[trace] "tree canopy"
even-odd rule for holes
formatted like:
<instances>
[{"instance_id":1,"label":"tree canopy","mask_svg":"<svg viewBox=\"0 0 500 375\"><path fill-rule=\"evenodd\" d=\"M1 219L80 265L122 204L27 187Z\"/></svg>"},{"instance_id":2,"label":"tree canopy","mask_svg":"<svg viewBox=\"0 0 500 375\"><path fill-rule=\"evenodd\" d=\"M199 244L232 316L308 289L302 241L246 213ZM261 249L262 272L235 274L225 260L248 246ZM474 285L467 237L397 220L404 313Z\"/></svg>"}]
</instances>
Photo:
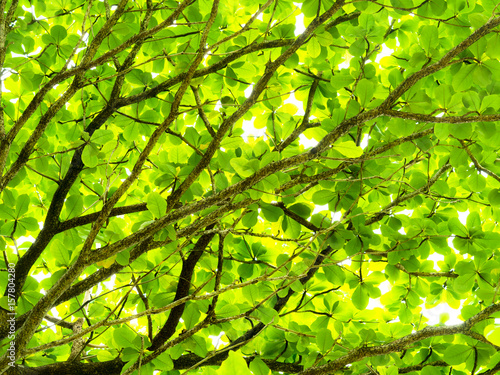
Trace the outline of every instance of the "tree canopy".
<instances>
[{"instance_id":1,"label":"tree canopy","mask_svg":"<svg viewBox=\"0 0 500 375\"><path fill-rule=\"evenodd\" d=\"M0 0L1 109L0 114L0 284L0 348L0 371L15 374L185 374L404 374L493 374L500 371L499 285L500 149L500 18L495 0L303 0L234 1L174 0ZM426 310L438 306L458 311L459 324L450 324L445 313L432 322Z\"/></svg>"}]
</instances>

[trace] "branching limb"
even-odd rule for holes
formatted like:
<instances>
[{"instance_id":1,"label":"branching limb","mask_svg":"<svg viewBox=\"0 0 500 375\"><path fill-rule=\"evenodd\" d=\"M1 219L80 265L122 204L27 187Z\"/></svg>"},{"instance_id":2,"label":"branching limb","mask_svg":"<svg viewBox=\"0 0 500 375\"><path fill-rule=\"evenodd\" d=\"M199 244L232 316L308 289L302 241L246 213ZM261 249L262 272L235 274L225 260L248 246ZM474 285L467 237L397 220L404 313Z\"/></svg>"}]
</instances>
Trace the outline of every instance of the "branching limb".
<instances>
[{"instance_id":1,"label":"branching limb","mask_svg":"<svg viewBox=\"0 0 500 375\"><path fill-rule=\"evenodd\" d=\"M311 230L312 231L317 232L321 229L309 222L297 214L291 211L281 202L280 202L276 204L276 206L281 208L285 214L286 215L297 222L298 223Z\"/></svg>"},{"instance_id":2,"label":"branching limb","mask_svg":"<svg viewBox=\"0 0 500 375\"><path fill-rule=\"evenodd\" d=\"M203 254L204 249L206 248L216 233L212 233L210 234L201 236L193 249L190 253L186 260L183 261L182 269L177 286L176 294L174 298L174 301L184 298L188 295L195 266ZM158 349L162 345L176 332L177 325L184 311L185 304L181 304L172 309L165 324L155 337L153 338L151 346L147 349L154 351ZM211 229L216 225L214 224L207 227L207 231Z\"/></svg>"},{"instance_id":3,"label":"branching limb","mask_svg":"<svg viewBox=\"0 0 500 375\"><path fill-rule=\"evenodd\" d=\"M417 189L412 192L398 197L385 207L379 212L366 221L366 225L370 225L377 221L381 220L384 216L390 213L392 208L396 207L402 202L410 199L416 196L421 194L426 191L447 171L453 167L448 163L438 169L429 181L427 185L420 187L422 188Z\"/></svg>"},{"instance_id":4,"label":"branching limb","mask_svg":"<svg viewBox=\"0 0 500 375\"><path fill-rule=\"evenodd\" d=\"M314 96L319 83L319 79L317 77L313 82L308 97L306 106L305 111L301 125L297 128L281 143L276 146L275 150L279 152L286 148L289 144L293 142L299 135L309 128L313 127L314 124L310 124L309 119L312 107L314 100ZM321 74L318 76L321 77Z\"/></svg>"},{"instance_id":5,"label":"branching limb","mask_svg":"<svg viewBox=\"0 0 500 375\"><path fill-rule=\"evenodd\" d=\"M473 326L481 321L486 319L493 313L500 311L500 304L493 304L461 324L452 326L441 326L427 327L421 330L408 335L389 343L376 346L366 347L360 347L351 351L347 354L324 365L307 369L299 373L301 375L318 375L330 373L341 369L345 366L352 363L360 361L364 358L396 352L402 351L411 345L424 339L439 336L461 334L467 334Z\"/></svg>"},{"instance_id":6,"label":"branching limb","mask_svg":"<svg viewBox=\"0 0 500 375\"><path fill-rule=\"evenodd\" d=\"M463 140L459 140L465 150L476 168L478 172L483 172L494 178L496 180L500 182L500 176L499 176L490 170L484 167L479 163L477 159L470 150L467 146L467 143Z\"/></svg>"},{"instance_id":7,"label":"branching limb","mask_svg":"<svg viewBox=\"0 0 500 375\"><path fill-rule=\"evenodd\" d=\"M448 367L449 365L444 361L433 361L435 362L431 362L412 366L405 367L398 369L398 373L400 374L404 374L416 371L419 371L428 366L441 367Z\"/></svg>"},{"instance_id":8,"label":"branching limb","mask_svg":"<svg viewBox=\"0 0 500 375\"><path fill-rule=\"evenodd\" d=\"M463 123L484 122L489 122L500 121L500 114L488 115L484 115L470 116L466 115L462 116L449 116L437 117L432 115L408 112L399 111L393 110L384 110L384 115L395 118L399 118L416 121L424 123L440 123L459 124Z\"/></svg>"},{"instance_id":9,"label":"branching limb","mask_svg":"<svg viewBox=\"0 0 500 375\"><path fill-rule=\"evenodd\" d=\"M200 98L198 88L194 86L191 86L191 89L195 98L196 104L198 108L198 113L204 124L207 130L213 138L214 137L217 136L216 135L211 125L209 120L206 115L203 109L203 105Z\"/></svg>"},{"instance_id":10,"label":"branching limb","mask_svg":"<svg viewBox=\"0 0 500 375\"><path fill-rule=\"evenodd\" d=\"M381 106L385 111L390 109L396 101L398 99L421 79L434 73L444 68L461 52L483 37L500 24L500 17L496 17L491 19L486 23L475 31L463 41L453 48L442 58L437 62L426 67L411 75L402 82L394 91L390 93Z\"/></svg>"},{"instance_id":11,"label":"branching limb","mask_svg":"<svg viewBox=\"0 0 500 375\"><path fill-rule=\"evenodd\" d=\"M459 275L453 272L418 272L420 271L412 272L408 271L404 266L399 263L395 265L395 267L404 272L408 274L413 276L428 277L440 277L453 278L457 278Z\"/></svg>"},{"instance_id":12,"label":"branching limb","mask_svg":"<svg viewBox=\"0 0 500 375\"><path fill-rule=\"evenodd\" d=\"M205 155L189 175L172 195L169 199L169 206L175 204L184 193L206 167L219 147L225 135L233 125L237 121L254 105L259 97L266 88L267 84L279 67L306 42L316 29L340 9L344 3L344 0L337 0L334 5L319 17L315 18L301 35L299 35L289 48L274 61L267 64L265 71L253 88L252 93L238 109L221 124L216 136L212 141L205 152Z\"/></svg>"}]
</instances>

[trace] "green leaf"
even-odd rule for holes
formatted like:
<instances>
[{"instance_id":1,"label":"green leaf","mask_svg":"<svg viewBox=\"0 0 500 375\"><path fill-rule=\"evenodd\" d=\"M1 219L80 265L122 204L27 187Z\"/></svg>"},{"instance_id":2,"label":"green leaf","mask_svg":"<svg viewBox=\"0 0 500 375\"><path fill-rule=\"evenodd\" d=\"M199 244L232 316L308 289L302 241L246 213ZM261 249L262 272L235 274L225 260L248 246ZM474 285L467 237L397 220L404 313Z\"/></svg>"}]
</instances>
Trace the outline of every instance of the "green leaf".
<instances>
[{"instance_id":1,"label":"green leaf","mask_svg":"<svg viewBox=\"0 0 500 375\"><path fill-rule=\"evenodd\" d=\"M15 214L15 218L19 218L28 212L29 207L30 203L30 199L28 195L24 194L19 196L18 197L16 201Z\"/></svg>"},{"instance_id":2,"label":"green leaf","mask_svg":"<svg viewBox=\"0 0 500 375\"><path fill-rule=\"evenodd\" d=\"M458 92L467 90L472 86L472 81L470 78L472 73L476 66L473 64L468 65L462 65L459 72L454 75L452 83L454 90Z\"/></svg>"},{"instance_id":3,"label":"green leaf","mask_svg":"<svg viewBox=\"0 0 500 375\"><path fill-rule=\"evenodd\" d=\"M356 238L350 240L345 248L346 253L350 256L355 254L361 251L362 249L362 244L359 238L356 237Z\"/></svg>"},{"instance_id":4,"label":"green leaf","mask_svg":"<svg viewBox=\"0 0 500 375\"><path fill-rule=\"evenodd\" d=\"M260 307L257 311L258 316L264 324L269 324L272 322L277 323L279 319L278 313L274 309L265 307Z\"/></svg>"},{"instance_id":5,"label":"green leaf","mask_svg":"<svg viewBox=\"0 0 500 375\"><path fill-rule=\"evenodd\" d=\"M135 343L136 333L126 326L122 326L113 330L113 338L118 348L141 348Z\"/></svg>"},{"instance_id":6,"label":"green leaf","mask_svg":"<svg viewBox=\"0 0 500 375\"><path fill-rule=\"evenodd\" d=\"M450 365L459 365L465 362L468 358L473 352L473 348L469 346L465 345L458 344L455 344L448 346L443 355L443 360Z\"/></svg>"},{"instance_id":7,"label":"green leaf","mask_svg":"<svg viewBox=\"0 0 500 375\"><path fill-rule=\"evenodd\" d=\"M0 235L4 236L9 237L14 234L14 232L16 225L16 221L5 221L0 227Z\"/></svg>"},{"instance_id":8,"label":"green leaf","mask_svg":"<svg viewBox=\"0 0 500 375\"><path fill-rule=\"evenodd\" d=\"M282 223L282 227L285 233L286 234L291 238L296 238L300 237L301 231L301 225L296 221L295 220L285 216L284 215Z\"/></svg>"},{"instance_id":9,"label":"green leaf","mask_svg":"<svg viewBox=\"0 0 500 375\"><path fill-rule=\"evenodd\" d=\"M480 174L478 173L474 173L468 178L467 183L470 189L475 192L480 192L484 190L486 186L486 178Z\"/></svg>"},{"instance_id":10,"label":"green leaf","mask_svg":"<svg viewBox=\"0 0 500 375\"><path fill-rule=\"evenodd\" d=\"M256 357L251 363L250 361L249 367L250 371L255 375L269 375L272 373L271 372L267 365L258 357Z\"/></svg>"},{"instance_id":11,"label":"green leaf","mask_svg":"<svg viewBox=\"0 0 500 375\"><path fill-rule=\"evenodd\" d=\"M227 137L229 138L225 138L221 143L221 147L222 147L227 150L231 149L235 149L243 145L244 143L243 139L240 137Z\"/></svg>"},{"instance_id":12,"label":"green leaf","mask_svg":"<svg viewBox=\"0 0 500 375\"><path fill-rule=\"evenodd\" d=\"M70 253L68 248L58 239L54 239L51 244L51 253L53 254L54 258L56 261L56 265L69 266L70 264Z\"/></svg>"},{"instance_id":13,"label":"green leaf","mask_svg":"<svg viewBox=\"0 0 500 375\"><path fill-rule=\"evenodd\" d=\"M317 332L316 337L316 342L320 351L325 352L330 349L333 345L334 344L334 340L332 336L331 331L327 329L322 329Z\"/></svg>"},{"instance_id":14,"label":"green leaf","mask_svg":"<svg viewBox=\"0 0 500 375\"><path fill-rule=\"evenodd\" d=\"M344 73L340 73L333 75L330 81L332 86L337 89L350 86L354 81L354 78L347 72L342 72Z\"/></svg>"},{"instance_id":15,"label":"green leaf","mask_svg":"<svg viewBox=\"0 0 500 375\"><path fill-rule=\"evenodd\" d=\"M445 123L440 123L442 124L436 124L434 127L434 133L440 140L444 140L448 138L450 133L449 130L449 125Z\"/></svg>"},{"instance_id":16,"label":"green leaf","mask_svg":"<svg viewBox=\"0 0 500 375\"><path fill-rule=\"evenodd\" d=\"M66 38L67 34L66 28L60 25L55 25L50 29L50 33L51 35L54 39L57 44L61 44L59 43Z\"/></svg>"},{"instance_id":17,"label":"green leaf","mask_svg":"<svg viewBox=\"0 0 500 375\"><path fill-rule=\"evenodd\" d=\"M305 16L310 18L316 16L319 9L319 0L304 0L301 9Z\"/></svg>"},{"instance_id":18,"label":"green leaf","mask_svg":"<svg viewBox=\"0 0 500 375\"><path fill-rule=\"evenodd\" d=\"M123 132L123 137L128 141L132 141L136 139L139 135L140 124L136 122L132 122L132 123L126 126Z\"/></svg>"},{"instance_id":19,"label":"green leaf","mask_svg":"<svg viewBox=\"0 0 500 375\"><path fill-rule=\"evenodd\" d=\"M246 81L251 82L253 79L257 72L253 64L244 63L240 63L239 65L234 64L233 67L234 71L239 78ZM222 146L225 148L227 147Z\"/></svg>"},{"instance_id":20,"label":"green leaf","mask_svg":"<svg viewBox=\"0 0 500 375\"><path fill-rule=\"evenodd\" d=\"M83 149L82 156L82 160L86 167L92 168L96 167L99 161L97 155L98 151L94 145L93 144L89 144Z\"/></svg>"},{"instance_id":21,"label":"green leaf","mask_svg":"<svg viewBox=\"0 0 500 375\"><path fill-rule=\"evenodd\" d=\"M289 210L295 213L303 218L307 218L306 219L310 216L312 212L311 208L307 205L302 203L298 203L289 207Z\"/></svg>"},{"instance_id":22,"label":"green leaf","mask_svg":"<svg viewBox=\"0 0 500 375\"><path fill-rule=\"evenodd\" d=\"M451 125L450 123L449 128L449 130L450 134L459 139L469 139L473 133L471 124L455 124Z\"/></svg>"},{"instance_id":23,"label":"green leaf","mask_svg":"<svg viewBox=\"0 0 500 375\"><path fill-rule=\"evenodd\" d=\"M500 330L497 325L490 325L486 327L485 332L485 336L489 341L495 345L500 346Z\"/></svg>"},{"instance_id":24,"label":"green leaf","mask_svg":"<svg viewBox=\"0 0 500 375\"><path fill-rule=\"evenodd\" d=\"M198 322L201 315L201 314L197 305L193 303L192 303L187 306L183 315L183 319L186 326L186 329L190 329L194 327Z\"/></svg>"},{"instance_id":25,"label":"green leaf","mask_svg":"<svg viewBox=\"0 0 500 375\"><path fill-rule=\"evenodd\" d=\"M252 211L243 216L242 221L242 223L245 227L250 228L251 228L257 224L258 220L258 212L256 211Z\"/></svg>"},{"instance_id":26,"label":"green leaf","mask_svg":"<svg viewBox=\"0 0 500 375\"><path fill-rule=\"evenodd\" d=\"M363 149L355 144L353 141L345 141L347 142L343 142L334 144L333 148L339 152L343 155L349 158L355 158L360 157L363 153Z\"/></svg>"},{"instance_id":27,"label":"green leaf","mask_svg":"<svg viewBox=\"0 0 500 375\"><path fill-rule=\"evenodd\" d=\"M459 235L463 237L467 237L468 236L468 232L465 226L460 222L458 218L453 218L448 221L448 229L454 234L455 234Z\"/></svg>"},{"instance_id":28,"label":"green leaf","mask_svg":"<svg viewBox=\"0 0 500 375\"><path fill-rule=\"evenodd\" d=\"M406 324L410 324L412 320L413 316L413 315L410 308L409 308L407 304L402 303L401 305L400 303L400 309L398 314L399 320L400 318L401 323Z\"/></svg>"},{"instance_id":29,"label":"green leaf","mask_svg":"<svg viewBox=\"0 0 500 375\"><path fill-rule=\"evenodd\" d=\"M492 108L497 111L500 107L500 95L493 94L495 95L489 95L483 98L481 105L480 111L482 112L486 110L488 108Z\"/></svg>"},{"instance_id":30,"label":"green leaf","mask_svg":"<svg viewBox=\"0 0 500 375\"><path fill-rule=\"evenodd\" d=\"M242 158L232 158L230 161L231 166L233 167L237 174L244 178L251 176L254 172L253 168L251 167L246 159Z\"/></svg>"},{"instance_id":31,"label":"green leaf","mask_svg":"<svg viewBox=\"0 0 500 375\"><path fill-rule=\"evenodd\" d=\"M192 352L193 352L199 356L204 357L207 353L208 352L207 347L207 343L205 338L200 336L195 335L190 337L190 343L192 346Z\"/></svg>"},{"instance_id":32,"label":"green leaf","mask_svg":"<svg viewBox=\"0 0 500 375\"><path fill-rule=\"evenodd\" d=\"M174 364L170 355L168 352L164 352L161 354L156 358L155 358L154 362L157 367L162 369L162 371L168 371L173 370L174 366Z\"/></svg>"},{"instance_id":33,"label":"green leaf","mask_svg":"<svg viewBox=\"0 0 500 375\"><path fill-rule=\"evenodd\" d=\"M24 217L20 219L17 222L20 226L29 231L36 231L40 229L39 226L38 222L35 218L31 217Z\"/></svg>"},{"instance_id":34,"label":"green leaf","mask_svg":"<svg viewBox=\"0 0 500 375\"><path fill-rule=\"evenodd\" d=\"M248 279L252 277L254 272L254 268L255 268L253 264L240 264L237 269L237 272L240 277L244 279Z\"/></svg>"},{"instance_id":35,"label":"green leaf","mask_svg":"<svg viewBox=\"0 0 500 375\"><path fill-rule=\"evenodd\" d=\"M169 303L172 302L173 297L174 297L173 293L167 292L161 292L163 293L159 293L155 294L152 300L152 304L156 307L160 308L165 306Z\"/></svg>"},{"instance_id":36,"label":"green leaf","mask_svg":"<svg viewBox=\"0 0 500 375\"><path fill-rule=\"evenodd\" d=\"M366 79L363 79L359 81L355 92L358 97L360 105L363 107L366 107L368 103L372 100L375 89L374 84L370 81Z\"/></svg>"},{"instance_id":37,"label":"green leaf","mask_svg":"<svg viewBox=\"0 0 500 375\"><path fill-rule=\"evenodd\" d=\"M216 310L216 315L220 318L226 318L238 315L240 312L239 308L236 306L231 304L227 304Z\"/></svg>"},{"instance_id":38,"label":"green leaf","mask_svg":"<svg viewBox=\"0 0 500 375\"><path fill-rule=\"evenodd\" d=\"M500 189L492 189L488 194L488 200L492 206L500 206Z\"/></svg>"},{"instance_id":39,"label":"green leaf","mask_svg":"<svg viewBox=\"0 0 500 375\"><path fill-rule=\"evenodd\" d=\"M487 55L491 58L496 59L500 58L500 35L497 34L499 33L494 33L490 38L487 44L487 52L486 50Z\"/></svg>"},{"instance_id":40,"label":"green leaf","mask_svg":"<svg viewBox=\"0 0 500 375\"><path fill-rule=\"evenodd\" d=\"M307 51L309 55L313 58L317 58L321 53L321 46L317 39L313 37L309 42L307 45Z\"/></svg>"},{"instance_id":41,"label":"green leaf","mask_svg":"<svg viewBox=\"0 0 500 375\"><path fill-rule=\"evenodd\" d=\"M326 31L322 33L316 35L316 37L318 41L321 46L328 47L334 43L334 39L332 36L329 32Z\"/></svg>"},{"instance_id":42,"label":"green leaf","mask_svg":"<svg viewBox=\"0 0 500 375\"><path fill-rule=\"evenodd\" d=\"M122 251L116 255L116 263L117 263L123 266L127 266L129 264L130 260L130 255L129 251L125 250L126 251Z\"/></svg>"},{"instance_id":43,"label":"green leaf","mask_svg":"<svg viewBox=\"0 0 500 375\"><path fill-rule=\"evenodd\" d=\"M128 347L123 350L121 357L124 362L134 361L138 359L139 357L139 352L136 348L132 348Z\"/></svg>"},{"instance_id":44,"label":"green leaf","mask_svg":"<svg viewBox=\"0 0 500 375\"><path fill-rule=\"evenodd\" d=\"M111 130L101 129L97 129L92 136L91 141L96 144L101 145L102 145L112 140L113 140L114 136L113 132Z\"/></svg>"},{"instance_id":45,"label":"green leaf","mask_svg":"<svg viewBox=\"0 0 500 375\"><path fill-rule=\"evenodd\" d=\"M352 302L355 307L359 310L365 310L368 305L369 301L369 297L368 292L366 288L363 284L359 284L356 288L352 295Z\"/></svg>"},{"instance_id":46,"label":"green leaf","mask_svg":"<svg viewBox=\"0 0 500 375\"><path fill-rule=\"evenodd\" d=\"M337 193L333 190L319 190L313 194L312 199L313 203L320 205L325 205L327 204L334 199L337 195Z\"/></svg>"},{"instance_id":47,"label":"green leaf","mask_svg":"<svg viewBox=\"0 0 500 375\"><path fill-rule=\"evenodd\" d=\"M432 14L438 16L442 15L446 10L447 8L447 2L444 0L433 0L430 2L430 6Z\"/></svg>"},{"instance_id":48,"label":"green leaf","mask_svg":"<svg viewBox=\"0 0 500 375\"><path fill-rule=\"evenodd\" d=\"M428 55L432 49L437 47L439 43L439 30L436 26L432 25L426 25L421 28L420 33L420 43L423 49L424 49Z\"/></svg>"},{"instance_id":49,"label":"green leaf","mask_svg":"<svg viewBox=\"0 0 500 375\"><path fill-rule=\"evenodd\" d=\"M137 85L146 86L151 80L151 74L141 71L143 70L137 69L133 69L126 77L128 81L132 83Z\"/></svg>"},{"instance_id":50,"label":"green leaf","mask_svg":"<svg viewBox=\"0 0 500 375\"><path fill-rule=\"evenodd\" d=\"M451 101L452 95L452 89L450 85L444 84L440 84L434 91L434 97L435 97L442 108L448 108L449 105Z\"/></svg>"},{"instance_id":51,"label":"green leaf","mask_svg":"<svg viewBox=\"0 0 500 375\"><path fill-rule=\"evenodd\" d=\"M223 362L219 369L216 371L217 375L234 375L236 371L236 373L243 375L252 375L249 369L245 360L242 355L239 351L235 352L236 351L229 351L228 358L225 360Z\"/></svg>"},{"instance_id":52,"label":"green leaf","mask_svg":"<svg viewBox=\"0 0 500 375\"><path fill-rule=\"evenodd\" d=\"M79 194L75 194L70 196L69 196L65 203L66 216L66 220L73 218L80 215L82 213L84 204L82 196Z\"/></svg>"},{"instance_id":53,"label":"green leaf","mask_svg":"<svg viewBox=\"0 0 500 375\"><path fill-rule=\"evenodd\" d=\"M388 124L390 127L392 133L400 137L404 137L409 135L412 134L415 128L415 124L413 121L401 119L402 118L392 118Z\"/></svg>"},{"instance_id":54,"label":"green leaf","mask_svg":"<svg viewBox=\"0 0 500 375\"><path fill-rule=\"evenodd\" d=\"M491 79L492 73L486 66L482 65L478 65L474 71L473 77L474 81L474 82L480 86L485 87L491 83Z\"/></svg>"},{"instance_id":55,"label":"green leaf","mask_svg":"<svg viewBox=\"0 0 500 375\"><path fill-rule=\"evenodd\" d=\"M279 218L283 215L283 211L281 208L273 206L269 204L263 203L262 202L260 206L261 212L262 214L265 219L271 222L277 222Z\"/></svg>"},{"instance_id":56,"label":"green leaf","mask_svg":"<svg viewBox=\"0 0 500 375\"><path fill-rule=\"evenodd\" d=\"M148 210L152 213L155 218L160 218L164 216L166 212L166 209L167 205L166 201L160 194L156 192L151 192L153 193L148 194L146 201Z\"/></svg>"},{"instance_id":57,"label":"green leaf","mask_svg":"<svg viewBox=\"0 0 500 375\"><path fill-rule=\"evenodd\" d=\"M11 219L16 219L17 217L15 211L10 207L4 204L1 204L0 207L0 218L8 220Z\"/></svg>"},{"instance_id":58,"label":"green leaf","mask_svg":"<svg viewBox=\"0 0 500 375\"><path fill-rule=\"evenodd\" d=\"M354 56L358 57L362 56L365 51L366 47L366 43L364 39L363 38L358 38L354 43L353 42L349 48L349 53Z\"/></svg>"},{"instance_id":59,"label":"green leaf","mask_svg":"<svg viewBox=\"0 0 500 375\"><path fill-rule=\"evenodd\" d=\"M465 274L455 279L454 286L454 290L458 292L459 293L469 293L472 288L474 284L475 280L475 274Z\"/></svg>"}]
</instances>

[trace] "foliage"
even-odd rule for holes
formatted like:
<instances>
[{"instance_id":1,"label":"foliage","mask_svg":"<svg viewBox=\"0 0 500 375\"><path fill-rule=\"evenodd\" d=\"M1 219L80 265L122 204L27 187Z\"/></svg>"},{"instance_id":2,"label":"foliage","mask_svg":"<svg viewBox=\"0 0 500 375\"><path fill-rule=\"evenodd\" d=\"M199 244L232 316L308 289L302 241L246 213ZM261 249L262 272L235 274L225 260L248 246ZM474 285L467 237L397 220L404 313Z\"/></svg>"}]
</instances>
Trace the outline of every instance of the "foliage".
<instances>
[{"instance_id":1,"label":"foliage","mask_svg":"<svg viewBox=\"0 0 500 375\"><path fill-rule=\"evenodd\" d=\"M167 374L265 374L276 373L327 374L492 374L500 370L499 298L500 182L498 161L500 106L500 21L495 0L382 0L378 1L270 0L263 4L254 1L92 0L0 1L0 62L2 69L0 132L0 268L2 349L10 345L8 318L13 296L16 303L15 368L6 354L0 358L0 370L18 374L153 374L155 369ZM437 324L430 322L425 309L443 305L460 312L461 325L448 325L445 313ZM8 275L15 275L14 287L8 286ZM304 138L316 145L306 148Z\"/></svg>"}]
</instances>

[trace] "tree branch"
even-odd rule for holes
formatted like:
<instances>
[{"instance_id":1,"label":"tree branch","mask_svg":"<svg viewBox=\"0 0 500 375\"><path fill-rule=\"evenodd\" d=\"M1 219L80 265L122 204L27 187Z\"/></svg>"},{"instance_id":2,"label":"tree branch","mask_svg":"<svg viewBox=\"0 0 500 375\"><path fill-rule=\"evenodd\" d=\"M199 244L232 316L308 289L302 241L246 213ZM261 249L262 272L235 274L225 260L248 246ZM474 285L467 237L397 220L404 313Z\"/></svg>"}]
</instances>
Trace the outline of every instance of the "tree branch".
<instances>
[{"instance_id":1,"label":"tree branch","mask_svg":"<svg viewBox=\"0 0 500 375\"><path fill-rule=\"evenodd\" d=\"M214 236L214 231L213 233L202 235L185 261L183 260L182 270L180 274L174 301L176 301L187 296L191 285L191 281L195 266L203 254L204 251ZM185 308L185 304L181 304L172 309L166 322L162 328L153 339L151 345L147 350L155 351L162 345L176 332L176 328ZM212 229L216 224L212 224L205 229L208 230Z\"/></svg>"},{"instance_id":2,"label":"tree branch","mask_svg":"<svg viewBox=\"0 0 500 375\"><path fill-rule=\"evenodd\" d=\"M484 167L480 164L476 158L472 153L467 146L466 142L463 140L459 140L459 141L462 145L470 158L474 165L478 171L479 172L483 172L494 178L496 180L500 182L500 176L499 176L490 170Z\"/></svg>"},{"instance_id":3,"label":"tree branch","mask_svg":"<svg viewBox=\"0 0 500 375\"><path fill-rule=\"evenodd\" d=\"M305 111L301 125L297 128L280 144L275 147L275 151L281 152L284 149L290 144L301 134L306 130L316 125L310 124L309 119L312 107L314 100L314 96L319 83L319 81L321 74L319 74L319 78L315 78L311 87L308 97L306 106Z\"/></svg>"},{"instance_id":4,"label":"tree branch","mask_svg":"<svg viewBox=\"0 0 500 375\"><path fill-rule=\"evenodd\" d=\"M459 275L453 272L419 272L421 271L412 272L408 271L403 265L398 263L395 267L404 272L410 275L420 277L440 277L453 278L457 278Z\"/></svg>"},{"instance_id":5,"label":"tree branch","mask_svg":"<svg viewBox=\"0 0 500 375\"><path fill-rule=\"evenodd\" d=\"M489 122L500 121L500 114L489 115L467 116L469 115L461 116L456 116L438 117L431 115L416 113L393 110L384 110L384 115L395 118L399 118L416 121L424 123L441 123L458 124L462 123L483 122Z\"/></svg>"},{"instance_id":6,"label":"tree branch","mask_svg":"<svg viewBox=\"0 0 500 375\"><path fill-rule=\"evenodd\" d=\"M433 327L429 326L421 330L395 340L393 342L376 346L366 347L360 347L352 350L347 354L324 365L306 369L299 373L301 375L318 375L327 374L341 369L345 366L352 363L357 362L365 358L402 351L415 343L431 337L460 334L467 334L474 325L486 319L493 313L500 311L500 304L493 304L461 324L452 326L437 326Z\"/></svg>"}]
</instances>

